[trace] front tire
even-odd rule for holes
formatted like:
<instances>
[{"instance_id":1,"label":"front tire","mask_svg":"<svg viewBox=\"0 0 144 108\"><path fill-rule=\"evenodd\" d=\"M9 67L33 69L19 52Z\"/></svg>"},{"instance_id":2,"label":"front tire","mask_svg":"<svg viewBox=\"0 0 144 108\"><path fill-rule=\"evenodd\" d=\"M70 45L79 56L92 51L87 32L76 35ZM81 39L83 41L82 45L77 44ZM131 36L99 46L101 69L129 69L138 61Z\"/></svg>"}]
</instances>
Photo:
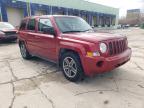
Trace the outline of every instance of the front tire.
<instances>
[{"instance_id":1,"label":"front tire","mask_svg":"<svg viewBox=\"0 0 144 108\"><path fill-rule=\"evenodd\" d=\"M19 45L21 54L24 59L30 59L31 57L31 56L28 51L26 47L24 42L20 42L20 44Z\"/></svg>"},{"instance_id":2,"label":"front tire","mask_svg":"<svg viewBox=\"0 0 144 108\"><path fill-rule=\"evenodd\" d=\"M69 81L76 82L82 80L82 79L84 76L83 70L80 60L79 56L75 53L71 52L66 52L68 53L63 54L61 60L61 66L63 73L67 80L68 79Z\"/></svg>"}]
</instances>

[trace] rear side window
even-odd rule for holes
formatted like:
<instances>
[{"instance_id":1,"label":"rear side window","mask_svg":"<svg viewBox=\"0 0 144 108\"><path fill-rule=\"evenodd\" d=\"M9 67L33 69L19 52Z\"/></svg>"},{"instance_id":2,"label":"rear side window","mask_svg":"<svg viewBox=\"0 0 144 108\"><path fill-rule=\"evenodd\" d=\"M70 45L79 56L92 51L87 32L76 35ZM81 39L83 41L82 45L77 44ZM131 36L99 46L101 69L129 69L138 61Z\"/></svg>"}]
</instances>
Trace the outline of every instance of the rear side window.
<instances>
[{"instance_id":1,"label":"rear side window","mask_svg":"<svg viewBox=\"0 0 144 108\"><path fill-rule=\"evenodd\" d=\"M21 30L25 30L26 26L26 21L24 19L21 23L19 30L20 29Z\"/></svg>"},{"instance_id":2,"label":"rear side window","mask_svg":"<svg viewBox=\"0 0 144 108\"><path fill-rule=\"evenodd\" d=\"M35 19L30 19L27 26L27 30L35 30Z\"/></svg>"}]
</instances>

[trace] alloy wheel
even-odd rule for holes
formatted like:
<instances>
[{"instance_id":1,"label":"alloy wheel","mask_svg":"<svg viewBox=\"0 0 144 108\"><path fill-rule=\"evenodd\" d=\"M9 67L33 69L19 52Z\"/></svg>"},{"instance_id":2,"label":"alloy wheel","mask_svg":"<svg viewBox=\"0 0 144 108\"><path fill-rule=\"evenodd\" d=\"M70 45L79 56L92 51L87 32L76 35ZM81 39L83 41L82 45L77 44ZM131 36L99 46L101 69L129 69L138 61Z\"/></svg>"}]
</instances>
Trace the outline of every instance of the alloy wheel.
<instances>
[{"instance_id":1,"label":"alloy wheel","mask_svg":"<svg viewBox=\"0 0 144 108\"><path fill-rule=\"evenodd\" d=\"M63 67L64 73L68 76L66 77L73 78L76 76L77 72L77 67L76 63L73 58L69 57L66 57L63 61Z\"/></svg>"}]
</instances>

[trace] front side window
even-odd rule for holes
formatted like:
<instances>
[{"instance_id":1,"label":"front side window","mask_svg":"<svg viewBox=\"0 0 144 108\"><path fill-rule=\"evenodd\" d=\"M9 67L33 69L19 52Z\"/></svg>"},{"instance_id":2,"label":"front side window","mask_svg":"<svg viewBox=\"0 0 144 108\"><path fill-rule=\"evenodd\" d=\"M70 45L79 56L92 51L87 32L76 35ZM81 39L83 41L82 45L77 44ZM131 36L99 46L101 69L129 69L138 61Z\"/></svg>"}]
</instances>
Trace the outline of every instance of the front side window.
<instances>
[{"instance_id":1,"label":"front side window","mask_svg":"<svg viewBox=\"0 0 144 108\"><path fill-rule=\"evenodd\" d=\"M56 23L62 33L73 32L85 32L91 30L92 30L92 29L88 23L81 18L77 17L55 17Z\"/></svg>"},{"instance_id":2,"label":"front side window","mask_svg":"<svg viewBox=\"0 0 144 108\"><path fill-rule=\"evenodd\" d=\"M52 24L50 20L51 19L45 18L41 19L39 21L38 27L38 31L41 31L42 33L43 29L44 28L51 28L52 26Z\"/></svg>"},{"instance_id":3,"label":"front side window","mask_svg":"<svg viewBox=\"0 0 144 108\"><path fill-rule=\"evenodd\" d=\"M32 20L29 20L27 28L27 30L35 30L35 19L30 19Z\"/></svg>"}]
</instances>

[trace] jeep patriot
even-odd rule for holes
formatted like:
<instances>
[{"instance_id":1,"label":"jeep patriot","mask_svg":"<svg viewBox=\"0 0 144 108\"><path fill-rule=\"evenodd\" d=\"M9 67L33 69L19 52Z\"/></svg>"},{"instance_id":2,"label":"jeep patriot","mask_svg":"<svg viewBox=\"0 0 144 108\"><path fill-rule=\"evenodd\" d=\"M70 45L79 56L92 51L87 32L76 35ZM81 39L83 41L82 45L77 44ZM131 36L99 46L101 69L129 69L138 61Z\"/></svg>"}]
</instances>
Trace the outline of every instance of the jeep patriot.
<instances>
[{"instance_id":1,"label":"jeep patriot","mask_svg":"<svg viewBox=\"0 0 144 108\"><path fill-rule=\"evenodd\" d=\"M117 34L107 33L100 33L94 32L90 25L85 21L82 18L74 16L58 15L46 15L42 16L36 16L24 18L21 23L21 25L19 29L19 35L18 40L21 54L24 59L29 59L33 56L36 56L41 58L47 60L57 63L61 68L65 77L69 80L75 82L75 81L79 81L81 79L85 76L91 76L95 74L107 72L112 70L124 64L130 60L131 56L131 50L128 46L128 42L126 37Z\"/></svg>"}]
</instances>

